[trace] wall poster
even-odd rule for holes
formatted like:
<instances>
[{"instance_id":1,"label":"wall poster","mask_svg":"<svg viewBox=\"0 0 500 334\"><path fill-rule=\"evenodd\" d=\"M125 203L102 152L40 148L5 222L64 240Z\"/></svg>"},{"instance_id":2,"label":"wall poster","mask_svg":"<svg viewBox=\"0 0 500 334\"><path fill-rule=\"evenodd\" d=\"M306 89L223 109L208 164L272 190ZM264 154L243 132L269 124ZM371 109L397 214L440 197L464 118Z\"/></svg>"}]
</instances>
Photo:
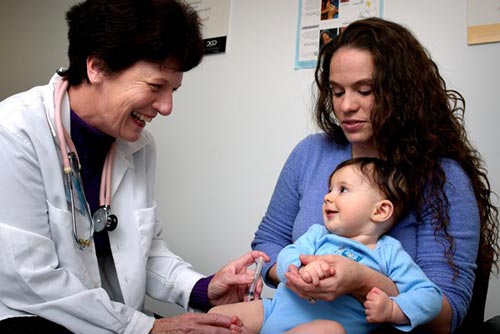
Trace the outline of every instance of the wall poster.
<instances>
[{"instance_id":1,"label":"wall poster","mask_svg":"<svg viewBox=\"0 0 500 334\"><path fill-rule=\"evenodd\" d=\"M356 20L369 17L382 17L383 4L383 0L299 0L299 9L296 50L295 65L295 69L312 68L316 67L317 58L319 51L323 44L334 38L338 33L341 28Z\"/></svg>"},{"instance_id":2,"label":"wall poster","mask_svg":"<svg viewBox=\"0 0 500 334\"><path fill-rule=\"evenodd\" d=\"M198 13L203 24L203 37L205 44L205 54L222 53L226 51L226 43L228 34L228 30L230 10L230 0L187 0L186 2L194 8Z\"/></svg>"}]
</instances>

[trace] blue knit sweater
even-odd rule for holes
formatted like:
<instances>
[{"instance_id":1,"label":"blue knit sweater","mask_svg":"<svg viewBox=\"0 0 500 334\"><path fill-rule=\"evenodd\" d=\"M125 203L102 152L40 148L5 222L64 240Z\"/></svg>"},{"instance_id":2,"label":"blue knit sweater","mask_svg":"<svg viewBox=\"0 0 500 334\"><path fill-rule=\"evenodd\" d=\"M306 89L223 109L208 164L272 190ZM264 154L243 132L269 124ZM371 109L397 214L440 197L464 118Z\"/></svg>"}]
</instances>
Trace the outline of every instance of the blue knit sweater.
<instances>
[{"instance_id":1,"label":"blue knit sweater","mask_svg":"<svg viewBox=\"0 0 500 334\"><path fill-rule=\"evenodd\" d=\"M454 272L445 258L443 245L448 245L441 234L436 236L432 224L432 212L424 208L421 221L417 221L415 215L411 212L398 223L389 234L399 240L404 248L432 281L441 288L451 306L453 314L451 327L453 332L464 318L471 298L474 279L475 262L478 250L480 222L476 200L469 179L462 169L455 161L443 160L442 165L447 177L445 191L449 201L450 211L450 224L447 231L455 240L455 254L453 260L460 270L457 279L453 280ZM352 157L350 145L340 146L323 134L317 134L309 136L299 143L290 155L280 175L266 213L256 232L251 248L266 252L272 259L264 268L264 274L275 263L280 250L297 239L313 224L323 224L321 210L323 196L327 193L329 176L339 163Z\"/></svg>"}]
</instances>

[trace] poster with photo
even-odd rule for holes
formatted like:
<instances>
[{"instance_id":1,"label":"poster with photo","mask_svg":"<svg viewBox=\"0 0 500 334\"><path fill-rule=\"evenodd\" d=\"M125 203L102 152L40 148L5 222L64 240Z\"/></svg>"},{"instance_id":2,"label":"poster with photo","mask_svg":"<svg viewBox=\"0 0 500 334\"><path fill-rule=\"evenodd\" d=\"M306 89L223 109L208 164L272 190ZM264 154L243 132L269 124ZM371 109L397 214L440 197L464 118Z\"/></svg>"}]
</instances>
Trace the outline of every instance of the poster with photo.
<instances>
[{"instance_id":1,"label":"poster with photo","mask_svg":"<svg viewBox=\"0 0 500 334\"><path fill-rule=\"evenodd\" d=\"M230 10L230 0L187 0L187 3L193 7L197 12L203 24L203 37L205 44L204 50L206 54L222 53L226 51L226 43L228 34L228 30Z\"/></svg>"},{"instance_id":2,"label":"poster with photo","mask_svg":"<svg viewBox=\"0 0 500 334\"><path fill-rule=\"evenodd\" d=\"M356 20L371 17L382 17L383 5L383 0L299 0L299 9L296 50L295 65L295 69L312 68L316 66L317 57L320 49L323 45L337 36L341 28Z\"/></svg>"}]
</instances>

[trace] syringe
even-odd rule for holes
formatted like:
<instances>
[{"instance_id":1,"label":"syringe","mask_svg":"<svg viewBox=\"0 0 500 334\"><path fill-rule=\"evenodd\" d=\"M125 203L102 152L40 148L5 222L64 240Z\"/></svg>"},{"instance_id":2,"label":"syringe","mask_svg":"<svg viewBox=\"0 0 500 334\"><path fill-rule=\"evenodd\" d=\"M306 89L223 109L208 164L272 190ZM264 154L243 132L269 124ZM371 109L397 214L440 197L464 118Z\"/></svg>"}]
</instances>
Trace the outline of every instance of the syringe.
<instances>
[{"instance_id":1,"label":"syringe","mask_svg":"<svg viewBox=\"0 0 500 334\"><path fill-rule=\"evenodd\" d=\"M260 278L262 267L264 263L264 258L260 256L260 257L257 258L256 262L256 266L253 280L244 298L245 303L246 302L254 300L255 289L257 283Z\"/></svg>"}]
</instances>

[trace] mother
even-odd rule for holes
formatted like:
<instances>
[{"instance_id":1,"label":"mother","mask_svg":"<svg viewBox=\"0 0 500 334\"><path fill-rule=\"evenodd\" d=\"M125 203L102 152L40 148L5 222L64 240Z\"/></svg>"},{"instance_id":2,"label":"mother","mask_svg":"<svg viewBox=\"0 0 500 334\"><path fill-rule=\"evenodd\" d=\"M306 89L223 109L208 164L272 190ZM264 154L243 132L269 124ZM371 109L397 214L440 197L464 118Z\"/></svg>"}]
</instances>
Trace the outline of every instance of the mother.
<instances>
[{"instance_id":1,"label":"mother","mask_svg":"<svg viewBox=\"0 0 500 334\"><path fill-rule=\"evenodd\" d=\"M464 320L470 303L475 279L481 284L487 284L492 263L498 258L498 211L490 200L491 190L480 156L468 140L463 122L464 100L458 92L447 89L435 63L409 30L398 24L378 18L371 18L352 23L332 42L327 44L320 52L316 75L318 94L316 106L316 121L324 133L309 136L297 145L289 157L281 173L266 214L256 232L252 247L266 252L273 259L265 268L267 283L274 285L277 279L274 264L279 251L295 240L313 224L321 224L321 202L327 186L324 181L335 166L351 157L372 156L388 160L405 173L410 185L413 208L389 233L400 240L405 248L424 271L443 291L442 311L426 331L434 333L449 333L455 331ZM392 294L397 293L394 285L385 277L348 259L329 255L325 260L330 262L336 273L333 278L322 280L318 287L307 284L298 277L293 267L287 275L288 286L302 297L330 300L349 292L362 301L371 287L377 286ZM302 263L313 260L313 256L302 256Z\"/></svg>"}]
</instances>

